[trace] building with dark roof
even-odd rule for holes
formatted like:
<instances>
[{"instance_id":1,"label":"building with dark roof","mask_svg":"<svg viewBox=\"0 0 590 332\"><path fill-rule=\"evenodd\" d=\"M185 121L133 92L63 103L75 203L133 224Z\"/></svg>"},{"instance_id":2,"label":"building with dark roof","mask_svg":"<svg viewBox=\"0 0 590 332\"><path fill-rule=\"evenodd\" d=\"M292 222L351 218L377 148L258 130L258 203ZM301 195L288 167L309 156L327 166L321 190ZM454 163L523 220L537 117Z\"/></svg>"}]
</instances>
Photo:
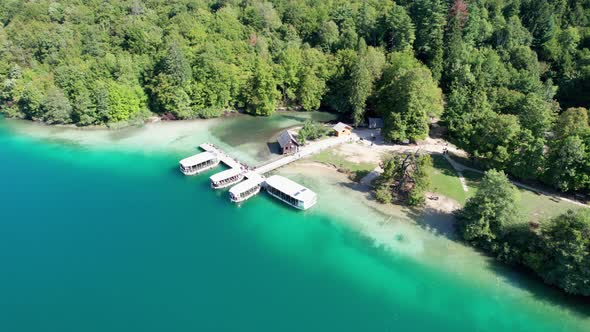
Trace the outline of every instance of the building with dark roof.
<instances>
[{"instance_id":1,"label":"building with dark roof","mask_svg":"<svg viewBox=\"0 0 590 332\"><path fill-rule=\"evenodd\" d=\"M384 124L383 119L381 118L368 118L368 127L371 129L379 129L383 128Z\"/></svg>"},{"instance_id":2,"label":"building with dark roof","mask_svg":"<svg viewBox=\"0 0 590 332\"><path fill-rule=\"evenodd\" d=\"M293 135L287 130L282 131L277 138L277 140L280 146L281 152L283 155L293 153L297 151L299 146L299 145Z\"/></svg>"}]
</instances>

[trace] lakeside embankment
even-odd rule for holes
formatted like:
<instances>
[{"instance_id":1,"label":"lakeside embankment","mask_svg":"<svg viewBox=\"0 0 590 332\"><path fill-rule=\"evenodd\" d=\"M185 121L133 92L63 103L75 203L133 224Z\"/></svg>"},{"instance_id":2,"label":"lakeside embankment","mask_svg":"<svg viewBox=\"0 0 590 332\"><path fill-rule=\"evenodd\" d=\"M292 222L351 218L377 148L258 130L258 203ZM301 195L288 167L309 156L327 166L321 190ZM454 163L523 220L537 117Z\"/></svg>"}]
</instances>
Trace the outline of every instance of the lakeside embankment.
<instances>
[{"instance_id":1,"label":"lakeside embankment","mask_svg":"<svg viewBox=\"0 0 590 332\"><path fill-rule=\"evenodd\" d=\"M238 208L228 203L221 194L213 193L206 185L206 178L179 179L175 157L195 147L182 147L184 143L203 137L215 137L216 121L203 121L174 134L170 128L151 130L151 135L147 132L128 133L118 137L102 132L93 139L85 135L70 137L71 133L36 133L34 143L25 143L19 150L20 156L39 155L35 150L43 149L43 159L65 158L64 174L54 181L65 181L72 176L83 183L92 179L67 174L89 162L86 157L96 155L94 167L106 182L114 169L122 174L116 181L124 183L136 177L132 186L138 186L128 208L133 209L141 206L142 196L153 192L145 187L175 185L154 197L148 210L152 211L156 206L171 207L158 215L174 222L163 229L173 228L183 212L192 215L191 224L222 224L228 229L247 227L253 236L270 245L272 249L288 255L283 264L297 264L299 258L310 264L326 266L335 279L348 278L367 292L386 299L395 318L390 327L407 328L411 317L428 317L442 327L467 326L485 331L497 329L548 331L583 330L588 324L586 305L565 297L538 282L499 266L471 249L456 242L444 231L439 228L443 215L430 216L392 206L382 211L361 191L356 190L346 176L332 169L304 161L279 171L318 192L319 202L316 209L303 214L289 210L262 195ZM247 154L267 148L268 137L260 141L248 141L248 130L240 131L236 123L234 131L249 148ZM346 234L349 228L364 236L370 249L357 250L358 242ZM224 215L210 220L198 217L208 204L222 210L214 213ZM86 188L90 200L101 185L95 184ZM129 161L118 161L120 153L131 154ZM262 215L253 211L260 208L271 209ZM99 201L111 211L109 199ZM224 211L236 211L230 216L225 216ZM293 119L276 121L281 125ZM277 131L275 127L260 130ZM178 207L186 203L192 208ZM11 136L8 140L22 140ZM422 330L419 323L414 330ZM240 150L240 145L229 148ZM166 195L166 201L157 201ZM375 321L383 319L380 313ZM327 296L320 291L318 297ZM26 135L33 135L34 128ZM322 224L334 224L327 228ZM275 216L269 221L267 215ZM451 306L454 313L448 314ZM147 172L149 177L140 176Z\"/></svg>"}]
</instances>

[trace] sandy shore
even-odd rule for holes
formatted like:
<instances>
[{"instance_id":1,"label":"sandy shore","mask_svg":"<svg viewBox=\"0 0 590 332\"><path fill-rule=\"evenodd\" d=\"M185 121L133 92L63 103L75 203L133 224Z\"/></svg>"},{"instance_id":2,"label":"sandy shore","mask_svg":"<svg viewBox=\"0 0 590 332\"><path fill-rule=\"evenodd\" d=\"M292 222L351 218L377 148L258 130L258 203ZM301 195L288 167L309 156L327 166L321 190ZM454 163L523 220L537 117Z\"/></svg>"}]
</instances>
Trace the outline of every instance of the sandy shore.
<instances>
[{"instance_id":1,"label":"sandy shore","mask_svg":"<svg viewBox=\"0 0 590 332\"><path fill-rule=\"evenodd\" d=\"M451 212L442 210L438 206L434 207L429 205L419 209L412 209L396 205L386 205L376 202L366 186L359 185L350 180L346 174L338 172L335 167L308 160L303 160L281 169L279 173L300 182L316 191L319 197L317 212L335 216L334 220L344 221L349 227L360 232L372 240L376 246L385 248L396 254L410 255L420 260L429 261L435 258L439 263L459 254L467 256L480 256L455 240L453 225L454 217ZM455 209L459 205L449 202L447 204Z\"/></svg>"},{"instance_id":2,"label":"sandy shore","mask_svg":"<svg viewBox=\"0 0 590 332\"><path fill-rule=\"evenodd\" d=\"M394 153L398 153L402 151L413 151L420 150L421 146L396 146L381 144L372 145L366 141L362 142L340 145L330 150L330 152L340 157L347 162L360 164L365 163L377 165L386 157ZM436 197L436 199L427 199L426 202L425 210L440 213L451 214L460 207L460 204L456 201L447 197L432 193L426 193L427 198L432 198ZM369 191L368 186L362 186L358 185L356 189L364 191ZM387 209L386 205L380 204L375 204L378 206L372 206L377 209ZM439 144L432 143L423 143L429 145L431 149Z\"/></svg>"},{"instance_id":3,"label":"sandy shore","mask_svg":"<svg viewBox=\"0 0 590 332\"><path fill-rule=\"evenodd\" d=\"M346 174L341 173L334 167L307 160L302 160L279 170L278 173L301 183L318 193L318 204L312 209L305 212L325 216L327 221L334 222L359 233L375 246L389 253L393 260L400 256L409 257L416 263L434 267L456 278L460 278L479 287L488 287L504 294L509 289L512 296L520 296L535 301L534 296L514 283L514 272L501 266L489 258L458 241L455 234L453 214L429 204L420 209L410 209L394 205L385 205L377 203L366 190L350 180ZM456 207L456 202L449 201L444 204L452 208Z\"/></svg>"}]
</instances>

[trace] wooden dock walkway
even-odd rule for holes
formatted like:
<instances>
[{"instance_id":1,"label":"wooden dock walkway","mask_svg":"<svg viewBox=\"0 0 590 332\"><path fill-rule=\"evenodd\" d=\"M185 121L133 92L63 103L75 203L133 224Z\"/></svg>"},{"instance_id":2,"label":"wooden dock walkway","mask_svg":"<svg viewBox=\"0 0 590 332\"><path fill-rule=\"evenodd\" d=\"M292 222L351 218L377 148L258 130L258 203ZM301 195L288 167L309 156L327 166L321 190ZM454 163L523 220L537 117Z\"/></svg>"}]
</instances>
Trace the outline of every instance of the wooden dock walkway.
<instances>
[{"instance_id":1,"label":"wooden dock walkway","mask_svg":"<svg viewBox=\"0 0 590 332\"><path fill-rule=\"evenodd\" d=\"M360 141L360 137L354 133L348 136L338 137L333 137L316 142L313 142L300 148L298 152L267 163L259 166L254 169L255 172L261 175L268 173L276 169L298 160L320 152L324 150L344 143Z\"/></svg>"},{"instance_id":2,"label":"wooden dock walkway","mask_svg":"<svg viewBox=\"0 0 590 332\"><path fill-rule=\"evenodd\" d=\"M227 166L231 168L243 169L247 169L248 165L242 163L238 160L233 158L220 149L209 143L204 143L199 146L202 150L212 152L216 154L221 162Z\"/></svg>"},{"instance_id":3,"label":"wooden dock walkway","mask_svg":"<svg viewBox=\"0 0 590 332\"><path fill-rule=\"evenodd\" d=\"M329 148L345 143L359 141L360 137L355 132L350 135L338 137L332 137L319 141L310 143L304 146L300 147L296 153L290 155L284 156L254 168L230 156L221 149L209 143L204 143L199 146L202 150L215 154L220 162L232 169L240 170L248 182L247 186L253 186L245 190L251 190L255 189L259 191L261 186L265 187L267 179L265 174L290 163L309 156ZM230 189L230 196L232 195Z\"/></svg>"},{"instance_id":4,"label":"wooden dock walkway","mask_svg":"<svg viewBox=\"0 0 590 332\"><path fill-rule=\"evenodd\" d=\"M360 141L360 137L354 133L350 135L339 137L331 137L317 142L313 142L299 148L298 152L280 158L266 163L253 168L230 156L219 148L209 143L204 143L200 145L200 148L205 151L216 153L220 161L229 167L244 170L246 178L252 178L256 176L263 178L265 174L298 160L320 152L324 150L344 143Z\"/></svg>"}]
</instances>

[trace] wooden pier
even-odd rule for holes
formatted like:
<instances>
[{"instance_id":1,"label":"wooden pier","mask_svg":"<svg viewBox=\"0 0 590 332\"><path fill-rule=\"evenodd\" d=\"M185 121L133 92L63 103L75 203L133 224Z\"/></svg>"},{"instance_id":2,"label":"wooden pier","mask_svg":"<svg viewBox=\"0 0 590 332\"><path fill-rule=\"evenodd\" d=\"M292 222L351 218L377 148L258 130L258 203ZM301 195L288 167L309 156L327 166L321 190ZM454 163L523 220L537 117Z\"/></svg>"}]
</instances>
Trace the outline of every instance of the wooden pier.
<instances>
[{"instance_id":1,"label":"wooden pier","mask_svg":"<svg viewBox=\"0 0 590 332\"><path fill-rule=\"evenodd\" d=\"M215 153L218 157L220 161L230 168L241 169L247 169L248 167L247 165L242 163L238 160L231 157L224 152L220 149L209 143L204 143L199 146L202 150Z\"/></svg>"},{"instance_id":2,"label":"wooden pier","mask_svg":"<svg viewBox=\"0 0 590 332\"><path fill-rule=\"evenodd\" d=\"M345 143L359 141L360 139L356 134L352 134L344 137L332 137L316 142L312 142L305 146L299 148L298 152L258 166L253 171L263 175L288 164L298 160L320 152L323 150Z\"/></svg>"},{"instance_id":3,"label":"wooden pier","mask_svg":"<svg viewBox=\"0 0 590 332\"><path fill-rule=\"evenodd\" d=\"M355 134L350 134L352 135L341 137L332 137L316 142L309 143L309 144L299 148L298 152L271 161L254 167L251 167L230 156L219 148L209 143L200 144L200 148L205 151L209 151L215 153L223 164L231 168L243 169L247 173L255 173L261 176L293 162L320 152L326 149L345 143L358 141L361 139Z\"/></svg>"},{"instance_id":4,"label":"wooden pier","mask_svg":"<svg viewBox=\"0 0 590 332\"><path fill-rule=\"evenodd\" d=\"M320 152L321 151L345 143L359 141L359 136L354 133L346 136L332 137L300 147L297 152L260 165L256 167L252 167L232 157L219 148L209 143L204 143L199 146L202 150L215 154L220 162L232 169L237 169L243 172L244 178L248 180L248 186L264 185L266 180L265 174L298 160Z\"/></svg>"}]
</instances>

